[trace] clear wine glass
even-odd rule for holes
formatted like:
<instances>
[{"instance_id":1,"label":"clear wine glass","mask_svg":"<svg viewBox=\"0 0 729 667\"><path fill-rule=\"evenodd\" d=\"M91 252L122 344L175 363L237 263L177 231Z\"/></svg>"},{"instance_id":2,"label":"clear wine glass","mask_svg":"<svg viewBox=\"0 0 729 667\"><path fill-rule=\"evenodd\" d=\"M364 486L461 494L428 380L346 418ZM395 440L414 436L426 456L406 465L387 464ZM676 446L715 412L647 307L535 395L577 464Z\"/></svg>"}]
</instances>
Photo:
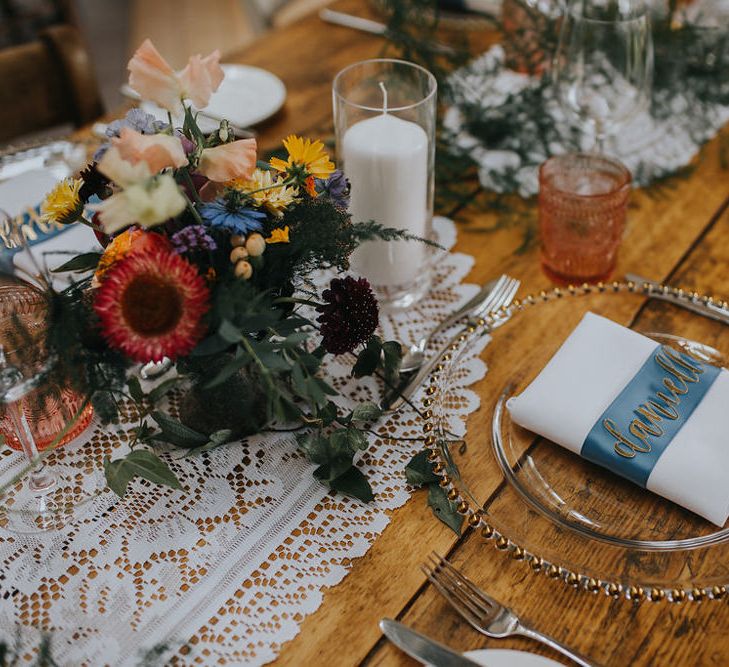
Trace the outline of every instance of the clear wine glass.
<instances>
[{"instance_id":1,"label":"clear wine glass","mask_svg":"<svg viewBox=\"0 0 729 667\"><path fill-rule=\"evenodd\" d=\"M649 7L641 0L570 0L566 8L553 67L553 78L556 96L562 108L568 116L582 127L590 127L595 136L597 152L604 153L605 138L650 105L653 70L653 48Z\"/></svg>"}]
</instances>

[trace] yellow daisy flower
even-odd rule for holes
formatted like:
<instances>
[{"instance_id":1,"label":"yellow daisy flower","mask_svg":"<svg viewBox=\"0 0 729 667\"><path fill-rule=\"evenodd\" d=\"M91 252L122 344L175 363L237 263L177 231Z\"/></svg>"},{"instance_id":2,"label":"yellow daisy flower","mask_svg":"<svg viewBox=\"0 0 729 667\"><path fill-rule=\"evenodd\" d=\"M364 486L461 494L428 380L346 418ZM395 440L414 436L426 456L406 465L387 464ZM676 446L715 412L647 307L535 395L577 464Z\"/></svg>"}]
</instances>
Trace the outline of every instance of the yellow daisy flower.
<instances>
[{"instance_id":1,"label":"yellow daisy flower","mask_svg":"<svg viewBox=\"0 0 729 667\"><path fill-rule=\"evenodd\" d=\"M69 224L79 220L83 211L83 203L80 198L79 191L84 182L80 179L67 178L57 184L46 196L41 208L41 219L46 222L55 222L61 224Z\"/></svg>"},{"instance_id":2,"label":"yellow daisy flower","mask_svg":"<svg viewBox=\"0 0 729 667\"><path fill-rule=\"evenodd\" d=\"M278 158L271 158L270 163L272 167L278 171L289 173L304 170L307 176L313 176L320 179L327 179L335 169L335 165L331 162L327 153L323 150L325 145L320 141L312 141L308 139L304 139L295 135L290 135L283 142L284 146L288 152L288 160L284 161Z\"/></svg>"},{"instance_id":3,"label":"yellow daisy flower","mask_svg":"<svg viewBox=\"0 0 729 667\"><path fill-rule=\"evenodd\" d=\"M282 216L285 209L297 201L299 190L297 186L277 186L280 182L278 175L274 176L271 171L257 168L249 179L235 179L226 185L244 193L249 193L256 206L265 208L272 214L278 217Z\"/></svg>"},{"instance_id":4,"label":"yellow daisy flower","mask_svg":"<svg viewBox=\"0 0 729 667\"><path fill-rule=\"evenodd\" d=\"M271 234L266 240L267 244L284 243L290 243L289 234L289 226L286 226L282 229L279 228L272 230Z\"/></svg>"}]
</instances>

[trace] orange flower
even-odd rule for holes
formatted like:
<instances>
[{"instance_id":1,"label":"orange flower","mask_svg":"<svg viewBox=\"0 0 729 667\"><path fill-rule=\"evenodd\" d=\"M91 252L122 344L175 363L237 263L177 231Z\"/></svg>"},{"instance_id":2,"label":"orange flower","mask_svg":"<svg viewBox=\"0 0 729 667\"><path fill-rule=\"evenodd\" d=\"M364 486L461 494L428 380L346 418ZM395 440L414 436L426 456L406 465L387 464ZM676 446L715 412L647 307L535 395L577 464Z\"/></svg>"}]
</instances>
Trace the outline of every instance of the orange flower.
<instances>
[{"instance_id":1,"label":"orange flower","mask_svg":"<svg viewBox=\"0 0 729 667\"><path fill-rule=\"evenodd\" d=\"M178 137L165 134L144 135L139 132L127 127L121 129L120 137L112 139L113 145L117 147L121 158L133 164L144 162L148 165L149 169L152 174L156 173L167 167L173 167L177 168L188 164L188 159Z\"/></svg>"},{"instance_id":2,"label":"orange flower","mask_svg":"<svg viewBox=\"0 0 729 667\"><path fill-rule=\"evenodd\" d=\"M97 286L109 269L116 263L132 252L151 250L156 248L167 249L171 247L166 237L154 232L146 232L140 229L130 228L119 234L106 247L97 267L94 277Z\"/></svg>"},{"instance_id":3,"label":"orange flower","mask_svg":"<svg viewBox=\"0 0 729 667\"><path fill-rule=\"evenodd\" d=\"M312 176L310 176L305 179L305 188L308 194L313 198L317 198L317 193L315 185L315 178Z\"/></svg>"},{"instance_id":4,"label":"orange flower","mask_svg":"<svg viewBox=\"0 0 729 667\"><path fill-rule=\"evenodd\" d=\"M203 150L198 165L198 171L212 181L219 182L225 182L233 179L242 178L246 179L250 178L256 166L256 139L243 139Z\"/></svg>"}]
</instances>

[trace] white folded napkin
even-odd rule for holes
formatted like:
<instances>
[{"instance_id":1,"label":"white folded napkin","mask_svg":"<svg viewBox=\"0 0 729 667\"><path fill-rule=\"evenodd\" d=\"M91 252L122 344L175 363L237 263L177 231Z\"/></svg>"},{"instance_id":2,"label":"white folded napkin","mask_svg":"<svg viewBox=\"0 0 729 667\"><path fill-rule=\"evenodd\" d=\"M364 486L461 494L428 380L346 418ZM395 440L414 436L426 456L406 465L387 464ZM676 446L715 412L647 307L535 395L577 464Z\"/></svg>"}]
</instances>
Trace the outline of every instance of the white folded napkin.
<instances>
[{"instance_id":1,"label":"white folded napkin","mask_svg":"<svg viewBox=\"0 0 729 667\"><path fill-rule=\"evenodd\" d=\"M514 422L580 455L586 439L606 411L641 369L653 356L659 346L655 341L593 313L588 313L541 372L521 394L508 400L507 407ZM719 526L724 526L729 514L729 372L721 370L700 401L657 460L647 479L646 488L698 514ZM639 439L630 436L628 426L636 415L630 412L617 421L621 432L627 434L633 442L643 445ZM633 459L615 455L614 461L619 467L639 461L645 454L638 451ZM690 403L687 395L677 407L679 412ZM655 395L642 395L635 408ZM673 376L656 365L661 378ZM697 385L688 384L690 393ZM648 443L655 443L655 439L648 436Z\"/></svg>"},{"instance_id":2,"label":"white folded napkin","mask_svg":"<svg viewBox=\"0 0 729 667\"><path fill-rule=\"evenodd\" d=\"M77 254L100 250L100 246L92 230L84 225L74 224L62 229L46 233L36 226L32 227L37 238L29 240L30 250L9 249L2 247L2 255L0 262L1 269L16 273L23 279L30 282L39 283L34 277L39 273L36 264L43 271L56 269ZM22 224L33 224L32 219L38 217L37 207L48 193L56 184L58 180L50 169L38 169L25 172L0 183L0 208L13 218L25 216ZM56 289L61 289L69 285L79 275L65 273L52 275L52 283Z\"/></svg>"}]
</instances>

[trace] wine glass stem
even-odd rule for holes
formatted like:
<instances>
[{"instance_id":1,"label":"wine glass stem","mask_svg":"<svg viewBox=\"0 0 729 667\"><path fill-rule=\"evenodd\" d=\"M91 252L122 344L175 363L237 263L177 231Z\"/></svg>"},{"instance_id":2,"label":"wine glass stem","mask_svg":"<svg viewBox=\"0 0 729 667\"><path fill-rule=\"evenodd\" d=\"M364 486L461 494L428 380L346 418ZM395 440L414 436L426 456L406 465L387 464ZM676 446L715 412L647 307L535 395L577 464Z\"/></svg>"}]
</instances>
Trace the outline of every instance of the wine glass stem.
<instances>
[{"instance_id":1,"label":"wine glass stem","mask_svg":"<svg viewBox=\"0 0 729 667\"><path fill-rule=\"evenodd\" d=\"M32 463L38 458L38 450L34 438L23 410L22 399L8 406L8 410L13 421L23 451L30 462ZM29 485L31 490L39 492L46 492L56 485L55 477L47 470L44 462L34 466L29 475Z\"/></svg>"}]
</instances>

